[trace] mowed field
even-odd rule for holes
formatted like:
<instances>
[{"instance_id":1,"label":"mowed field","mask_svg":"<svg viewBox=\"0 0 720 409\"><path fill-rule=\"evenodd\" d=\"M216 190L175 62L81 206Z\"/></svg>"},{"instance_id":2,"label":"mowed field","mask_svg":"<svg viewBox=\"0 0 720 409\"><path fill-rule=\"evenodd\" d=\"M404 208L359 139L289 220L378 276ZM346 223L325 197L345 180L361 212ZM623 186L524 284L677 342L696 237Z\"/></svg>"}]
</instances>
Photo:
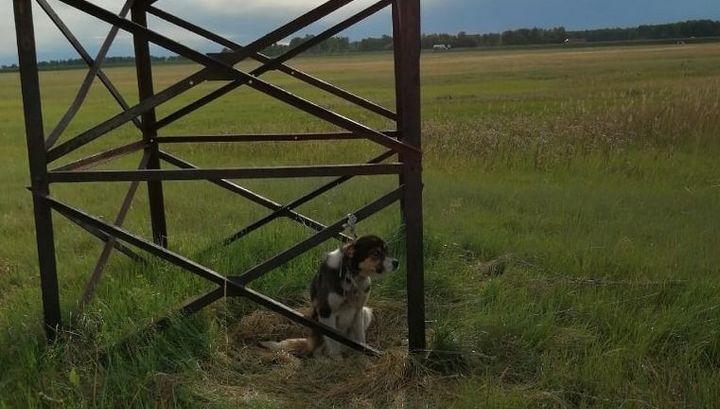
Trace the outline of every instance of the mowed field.
<instances>
[{"instance_id":1,"label":"mowed field","mask_svg":"<svg viewBox=\"0 0 720 409\"><path fill-rule=\"evenodd\" d=\"M133 334L190 297L212 288L207 283L153 258L145 268L115 253L91 305L78 314L78 302L102 245L57 214L54 218L63 315L67 325L60 340L50 347L44 343L31 200L18 75L0 74L0 370L0 408L36 407L395 408L411 407L484 408L710 408L720 406L720 77L720 44L702 45L571 50L433 53L423 55L423 103L428 353L416 358L405 355L405 270L377 281L369 302L377 314L368 341L387 352L377 359L355 354L340 362L268 353L256 347L258 341L302 335L305 331L241 299L222 300L194 318L176 320L166 332ZM221 240L269 211L206 182L165 183L170 248L228 275L236 275L310 235L310 229L282 219L225 248ZM163 135L305 131L330 131L334 128L250 90L241 89L161 131ZM182 145L165 149L200 166L233 166L364 162L383 150L369 142L346 141L334 143ZM379 54L300 59L297 67L387 106L394 106L391 55ZM330 224L398 185L397 177L360 177L298 209L313 218ZM300 309L307 303L307 285L323 253L337 245L333 241L269 274L251 287ZM52 186L57 198L113 221L128 184ZM45 130L52 129L74 97L85 71L42 72ZM278 74L270 74L269 81L379 129L390 129L390 122ZM61 142L120 111L102 87L95 83L86 106L71 125ZM241 181L243 185L284 204L322 184L324 180ZM359 226L359 233L379 233L402 256L400 213L395 205ZM55 165L139 138L130 124L59 161ZM148 238L151 233L145 187L141 188L125 227ZM133 68L108 68L107 74L132 103L138 101ZM185 65L156 67L157 91L199 67ZM210 82L158 110L160 118L222 84ZM482 263L500 257L508 264L501 275L483 275ZM103 167L107 169L135 168L141 158L133 154Z\"/></svg>"}]
</instances>

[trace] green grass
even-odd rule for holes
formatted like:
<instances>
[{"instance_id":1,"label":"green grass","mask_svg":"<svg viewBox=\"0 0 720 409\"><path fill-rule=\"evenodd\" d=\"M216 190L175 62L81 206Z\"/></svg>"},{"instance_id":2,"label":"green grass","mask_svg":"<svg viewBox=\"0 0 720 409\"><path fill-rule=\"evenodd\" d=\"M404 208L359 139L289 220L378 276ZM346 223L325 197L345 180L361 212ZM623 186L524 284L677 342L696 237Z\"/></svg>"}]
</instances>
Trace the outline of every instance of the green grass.
<instances>
[{"instance_id":1,"label":"green grass","mask_svg":"<svg viewBox=\"0 0 720 409\"><path fill-rule=\"evenodd\" d=\"M155 259L144 269L115 254L90 308L78 316L77 301L102 246L57 214L55 220L62 307L68 327L60 342L48 347L44 343L31 207L18 76L0 74L0 154L5 159L0 178L0 390L0 407L443 407L466 408L568 407L707 408L720 406L720 266L720 167L717 158L720 153L720 47L712 45L426 54L423 58L427 310L431 351L423 362L404 355L404 270L377 283L370 300L379 317L371 329L370 342L389 352L381 358L349 357L347 366L328 360L300 360L257 350L255 341L304 334L302 330L241 300L222 301L195 317L179 320L165 333L133 335L127 343L119 342L182 301L209 288L206 283ZM228 275L243 271L311 233L290 221L279 221L224 249L217 242L268 211L203 182L165 184L171 248ZM334 129L249 90L240 90L163 130L163 135ZM357 141L334 144L252 144L170 147L172 152L204 166L334 163L366 160L382 150L370 143ZM302 58L298 67L390 107L394 104L390 55ZM332 223L396 185L393 177L362 177L300 208L305 215ZM335 245L331 242L271 273L252 287L295 306L305 304L307 283L323 251ZM125 185L53 186L55 196L107 219L115 217ZM85 72L79 71L42 72L45 128L51 130L69 104ZM391 123L279 74L269 74L269 81L382 130ZM79 133L119 110L96 83L85 107L66 134ZM322 183L321 181L247 181L246 186L283 203ZM393 206L360 226L360 233L378 233L388 238L396 253L402 253L398 209ZM147 237L150 231L145 191L142 187L125 226ZM138 137L130 125L70 155L73 159ZM132 68L110 68L106 71L131 102L137 100ZM156 90L165 87L197 68L179 65L158 67ZM487 278L479 273L478 263L508 254L511 262L502 276ZM161 117L219 85L211 82L159 110ZM104 168L135 167L140 158L132 155Z\"/></svg>"}]
</instances>

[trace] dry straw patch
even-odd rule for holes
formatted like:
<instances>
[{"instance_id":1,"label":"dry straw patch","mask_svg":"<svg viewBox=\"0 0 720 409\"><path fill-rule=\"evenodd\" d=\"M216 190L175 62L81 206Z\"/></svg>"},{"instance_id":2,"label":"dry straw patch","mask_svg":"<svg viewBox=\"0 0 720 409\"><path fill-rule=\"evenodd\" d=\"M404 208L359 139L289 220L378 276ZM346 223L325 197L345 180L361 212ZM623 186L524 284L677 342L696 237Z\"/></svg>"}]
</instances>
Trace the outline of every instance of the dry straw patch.
<instances>
[{"instance_id":1,"label":"dry straw patch","mask_svg":"<svg viewBox=\"0 0 720 409\"><path fill-rule=\"evenodd\" d=\"M405 307L402 303L385 301L374 303L375 319L368 333L369 343L385 351L380 357L371 357L351 352L341 360L326 358L301 358L282 352L269 352L257 346L259 341L307 336L308 331L266 310L253 312L228 329L228 344L220 348L204 369L207 376L193 385L192 390L209 403L231 402L241 407L292 407L300 402L313 402L311 407L386 408L399 408L439 397L445 388L438 388L443 380L414 358L407 354L402 332L397 330L405 326Z\"/></svg>"}]
</instances>

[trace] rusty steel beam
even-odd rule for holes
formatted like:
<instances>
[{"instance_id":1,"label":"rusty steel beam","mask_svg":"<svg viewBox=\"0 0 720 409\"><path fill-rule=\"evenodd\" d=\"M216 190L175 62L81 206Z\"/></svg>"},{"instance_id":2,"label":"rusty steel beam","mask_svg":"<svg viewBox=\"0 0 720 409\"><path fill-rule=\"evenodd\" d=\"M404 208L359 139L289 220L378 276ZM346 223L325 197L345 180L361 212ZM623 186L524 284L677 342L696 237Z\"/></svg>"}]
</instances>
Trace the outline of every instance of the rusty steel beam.
<instances>
[{"instance_id":1,"label":"rusty steel beam","mask_svg":"<svg viewBox=\"0 0 720 409\"><path fill-rule=\"evenodd\" d=\"M162 182L161 180L148 180L147 186L153 238L155 243L167 248L168 240L167 226L165 212L165 203ZM146 101L154 95L153 77L149 46L149 42L143 35L134 34L133 38L138 89L140 101ZM143 139L146 143L145 152L148 156L147 169L160 170L159 147L155 138L157 137L156 114L155 109L151 108L142 115L142 128ZM141 27L147 27L147 16L144 10L136 7L132 9L131 21Z\"/></svg>"},{"instance_id":2,"label":"rusty steel beam","mask_svg":"<svg viewBox=\"0 0 720 409\"><path fill-rule=\"evenodd\" d=\"M401 172L402 164L385 164L333 165L239 168L217 169L181 169L111 170L89 171L61 171L49 172L48 179L50 183L76 183L134 181L172 181L242 179L295 178L321 177L355 175L378 175L397 174Z\"/></svg>"},{"instance_id":3,"label":"rusty steel beam","mask_svg":"<svg viewBox=\"0 0 720 409\"><path fill-rule=\"evenodd\" d=\"M343 89L304 72L283 62L276 69L286 74L294 77L306 83L314 86L378 114L393 120L397 119L397 115L388 109ZM176 16L154 7L149 7L148 12L156 16L203 37L233 50L239 50L243 48L241 45L207 30L193 24ZM272 58L260 53L256 53L250 57L264 64L271 62Z\"/></svg>"},{"instance_id":4,"label":"rusty steel beam","mask_svg":"<svg viewBox=\"0 0 720 409\"><path fill-rule=\"evenodd\" d=\"M13 0L18 55L20 70L20 79L23 101L27 148L28 152L37 248L39 263L41 289L43 306L44 328L49 339L54 341L61 325L61 315L51 207L44 197L49 195L49 183L47 177L47 166L41 101L31 0Z\"/></svg>"},{"instance_id":5,"label":"rusty steel beam","mask_svg":"<svg viewBox=\"0 0 720 409\"><path fill-rule=\"evenodd\" d=\"M375 349L352 341L330 328L308 319L285 305L247 288L247 284L331 238L350 239L342 234L345 219L326 226L298 213L294 209L358 175L398 174L399 188L356 211L355 216L362 220L400 200L406 241L409 348L413 351L425 350L422 196L422 160L420 118L420 0L381 0L278 57L271 58L262 54L262 50L354 1L330 0L251 43L245 47L154 7L155 0L128 0L118 15L85 0L58 0L113 25L94 61L45 0L36 0L90 68L73 103L46 141L43 128L31 4L31 0L14 0L14 8L22 89L40 268L45 326L49 339L54 338L61 322L51 209L54 209L106 243L87 286L81 306L86 305L114 247L133 258L141 259L122 243L130 244L172 263L217 285L215 289L190 301L176 312L187 316L226 296L241 296L360 351L379 353ZM241 236L279 217L288 217L315 230L315 234L239 275L228 278L167 249L162 184L164 180L206 180L271 209L272 213L236 234ZM396 113L296 69L286 64L290 59L386 7L392 6L396 88ZM214 169L202 169L159 150L159 143L175 144L215 142L324 141L364 138L391 149L366 164ZM293 134L158 136L158 129L208 103L243 84L343 129L339 132ZM113 225L51 198L49 188L51 183L132 181ZM270 70L280 71L397 122L395 131L380 132L257 78ZM120 28L133 34L140 103L129 107L100 68L106 55ZM100 79L124 111L59 145L53 146L80 108L95 77ZM340 176L286 205L281 205L227 179L317 177ZM202 69L158 93L154 92L149 47L152 42L202 65ZM46 165L131 121L142 129L143 140L79 159L49 172ZM232 49L229 53L206 55L147 28L147 12ZM121 228L141 181L148 181L154 243L134 235ZM229 80L229 84L157 122L155 108L205 81L215 79ZM139 149L146 150L139 170L88 171L88 169ZM258 60L262 65L249 73L234 68L235 64L248 58ZM161 158L181 168L171 170L160 169ZM399 163L380 163L397 154ZM156 323L160 328L170 321L165 319ZM132 10L131 21L124 17Z\"/></svg>"},{"instance_id":6,"label":"rusty steel beam","mask_svg":"<svg viewBox=\"0 0 720 409\"><path fill-rule=\"evenodd\" d=\"M422 204L422 156L416 161L409 161L407 157L402 157L403 164L402 181L405 187L402 204L406 249L408 333L410 351L421 351L426 349L424 295L423 213ZM394 24L396 73L399 85L396 89L400 115L397 126L403 141L421 150L420 67L420 0L394 0L393 6L395 10Z\"/></svg>"},{"instance_id":7,"label":"rusty steel beam","mask_svg":"<svg viewBox=\"0 0 720 409\"><path fill-rule=\"evenodd\" d=\"M329 132L325 133L301 133L279 134L234 134L212 135L192 135L160 136L155 139L161 144L209 143L227 143L260 142L294 142L317 141L348 140L356 140L365 138L349 132ZM384 131L383 133L391 137L395 137L398 134L394 131Z\"/></svg>"}]
</instances>

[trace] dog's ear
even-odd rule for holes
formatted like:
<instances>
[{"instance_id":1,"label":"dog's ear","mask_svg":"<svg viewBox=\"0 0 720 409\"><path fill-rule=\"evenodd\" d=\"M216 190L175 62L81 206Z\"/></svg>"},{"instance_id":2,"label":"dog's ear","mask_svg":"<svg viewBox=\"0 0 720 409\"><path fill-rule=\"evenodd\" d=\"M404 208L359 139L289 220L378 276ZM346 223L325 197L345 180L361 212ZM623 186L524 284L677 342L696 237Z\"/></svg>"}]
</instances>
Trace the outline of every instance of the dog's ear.
<instances>
[{"instance_id":1,"label":"dog's ear","mask_svg":"<svg viewBox=\"0 0 720 409\"><path fill-rule=\"evenodd\" d=\"M355 247L354 242L352 242L347 244L342 247L342 251L344 258L348 259L352 258L355 252Z\"/></svg>"}]
</instances>

